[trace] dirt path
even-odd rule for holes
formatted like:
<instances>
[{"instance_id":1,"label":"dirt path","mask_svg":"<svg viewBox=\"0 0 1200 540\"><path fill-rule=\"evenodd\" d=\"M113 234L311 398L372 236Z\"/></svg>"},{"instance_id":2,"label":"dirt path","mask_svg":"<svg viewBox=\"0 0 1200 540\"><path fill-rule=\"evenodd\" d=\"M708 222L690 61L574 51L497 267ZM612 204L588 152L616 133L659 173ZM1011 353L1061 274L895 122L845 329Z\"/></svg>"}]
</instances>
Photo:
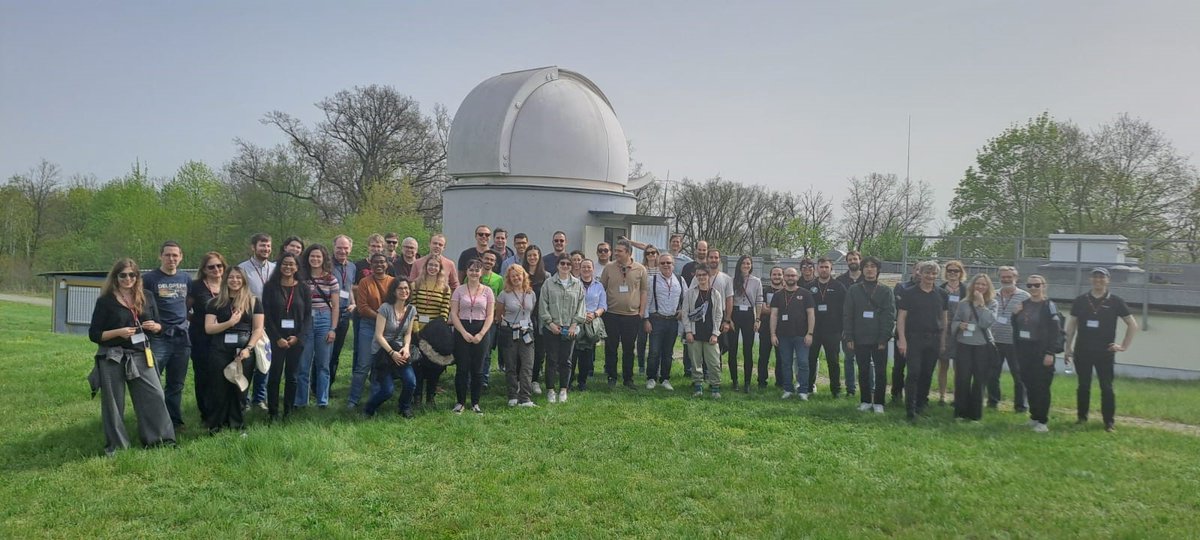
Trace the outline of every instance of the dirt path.
<instances>
[{"instance_id":1,"label":"dirt path","mask_svg":"<svg viewBox=\"0 0 1200 540\"><path fill-rule=\"evenodd\" d=\"M8 294L0 294L0 301L4 301L29 304L46 307L51 307L51 299L45 298Z\"/></svg>"}]
</instances>

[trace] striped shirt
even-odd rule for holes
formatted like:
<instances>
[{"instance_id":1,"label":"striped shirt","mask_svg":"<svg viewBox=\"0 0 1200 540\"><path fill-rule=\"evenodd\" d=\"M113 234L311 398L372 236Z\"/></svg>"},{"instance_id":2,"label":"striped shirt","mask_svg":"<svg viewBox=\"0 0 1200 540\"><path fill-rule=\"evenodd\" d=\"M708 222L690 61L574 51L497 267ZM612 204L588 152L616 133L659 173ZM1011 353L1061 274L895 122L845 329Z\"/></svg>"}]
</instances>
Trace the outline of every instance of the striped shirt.
<instances>
[{"instance_id":1,"label":"striped shirt","mask_svg":"<svg viewBox=\"0 0 1200 540\"><path fill-rule=\"evenodd\" d=\"M439 290L430 287L414 287L411 303L417 308L418 317L414 332L418 331L430 320L438 318L449 319L451 292L447 286Z\"/></svg>"},{"instance_id":2,"label":"striped shirt","mask_svg":"<svg viewBox=\"0 0 1200 540\"><path fill-rule=\"evenodd\" d=\"M334 300L338 298L340 290L340 285L338 280L332 273L326 273L323 276L309 279L305 281L311 291L312 305L313 310L327 311L331 309L331 305Z\"/></svg>"}]
</instances>

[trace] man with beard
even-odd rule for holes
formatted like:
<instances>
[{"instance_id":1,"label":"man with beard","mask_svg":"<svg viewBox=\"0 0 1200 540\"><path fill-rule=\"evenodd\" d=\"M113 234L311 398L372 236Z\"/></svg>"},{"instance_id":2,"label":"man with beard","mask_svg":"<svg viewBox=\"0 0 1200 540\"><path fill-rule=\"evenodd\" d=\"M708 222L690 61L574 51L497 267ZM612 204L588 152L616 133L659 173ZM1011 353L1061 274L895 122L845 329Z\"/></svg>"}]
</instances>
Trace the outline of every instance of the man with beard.
<instances>
[{"instance_id":1,"label":"man with beard","mask_svg":"<svg viewBox=\"0 0 1200 540\"><path fill-rule=\"evenodd\" d=\"M842 312L847 291L843 285L832 277L832 260L823 257L818 260L818 272L814 287L818 290L814 294L816 322L813 343L809 350L809 387L815 394L820 352L824 350L829 375L831 395L836 399L840 396L841 385L839 355L842 338L843 321Z\"/></svg>"},{"instance_id":2,"label":"man with beard","mask_svg":"<svg viewBox=\"0 0 1200 540\"><path fill-rule=\"evenodd\" d=\"M860 252L856 250L851 250L844 256L848 267L847 271L837 276L836 280L842 284L848 291L855 284L862 282L864 278L861 269L862 257ZM855 375L856 363L854 350L847 347L847 341L842 341L842 350L844 361L844 372L848 397L856 393L856 379Z\"/></svg>"},{"instance_id":3,"label":"man with beard","mask_svg":"<svg viewBox=\"0 0 1200 540\"><path fill-rule=\"evenodd\" d=\"M782 387L781 363L779 359L777 350L772 346L770 321L771 313L771 304L774 296L784 288L783 273L782 267L776 266L770 270L770 278L768 283L764 283L763 292L763 304L760 319L764 322L760 323L759 336L758 382L759 389L766 389L768 384L768 372L769 360L773 349L776 350L776 360L774 372L777 387Z\"/></svg>"}]
</instances>

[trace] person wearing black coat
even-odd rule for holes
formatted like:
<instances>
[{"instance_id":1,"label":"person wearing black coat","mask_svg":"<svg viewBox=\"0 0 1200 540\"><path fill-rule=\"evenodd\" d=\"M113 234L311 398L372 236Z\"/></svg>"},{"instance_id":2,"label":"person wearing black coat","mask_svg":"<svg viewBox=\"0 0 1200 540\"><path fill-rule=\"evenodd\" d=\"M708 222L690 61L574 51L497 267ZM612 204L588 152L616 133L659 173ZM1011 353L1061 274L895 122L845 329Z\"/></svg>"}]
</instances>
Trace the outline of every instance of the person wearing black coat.
<instances>
[{"instance_id":1,"label":"person wearing black coat","mask_svg":"<svg viewBox=\"0 0 1200 540\"><path fill-rule=\"evenodd\" d=\"M263 292L263 305L265 316L265 330L271 345L272 361L268 377L268 414L273 420L279 416L279 389L281 378L284 382L284 416L291 412L295 399L300 358L303 350L303 339L312 326L311 307L311 294L304 282L296 277L300 265L295 255L285 252L276 265L276 269L264 285Z\"/></svg>"},{"instance_id":2,"label":"person wearing black coat","mask_svg":"<svg viewBox=\"0 0 1200 540\"><path fill-rule=\"evenodd\" d=\"M1047 283L1044 277L1035 274L1029 277L1026 286L1031 296L1014 309L1011 321L1016 353L1020 368L1020 374L1028 396L1030 420L1030 426L1036 432L1047 432L1048 413L1051 400L1051 385L1054 374L1054 357L1064 350L1065 335L1063 329L1063 316L1052 301L1047 298Z\"/></svg>"}]
</instances>

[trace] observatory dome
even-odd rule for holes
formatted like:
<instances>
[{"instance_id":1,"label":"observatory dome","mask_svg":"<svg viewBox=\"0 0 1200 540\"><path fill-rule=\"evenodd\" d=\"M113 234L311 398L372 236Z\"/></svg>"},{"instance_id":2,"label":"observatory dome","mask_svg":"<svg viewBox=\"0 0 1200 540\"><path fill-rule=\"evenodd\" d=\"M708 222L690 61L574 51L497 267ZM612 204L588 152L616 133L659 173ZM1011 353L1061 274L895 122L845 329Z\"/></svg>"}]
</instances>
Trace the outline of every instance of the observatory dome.
<instances>
[{"instance_id":1,"label":"observatory dome","mask_svg":"<svg viewBox=\"0 0 1200 540\"><path fill-rule=\"evenodd\" d=\"M470 92L458 109L451 128L447 160L448 171L460 185L516 184L552 187L572 187L596 190L623 192L627 181L629 156L625 135L607 98L593 82L580 74L553 66L502 74L483 81Z\"/></svg>"}]
</instances>

